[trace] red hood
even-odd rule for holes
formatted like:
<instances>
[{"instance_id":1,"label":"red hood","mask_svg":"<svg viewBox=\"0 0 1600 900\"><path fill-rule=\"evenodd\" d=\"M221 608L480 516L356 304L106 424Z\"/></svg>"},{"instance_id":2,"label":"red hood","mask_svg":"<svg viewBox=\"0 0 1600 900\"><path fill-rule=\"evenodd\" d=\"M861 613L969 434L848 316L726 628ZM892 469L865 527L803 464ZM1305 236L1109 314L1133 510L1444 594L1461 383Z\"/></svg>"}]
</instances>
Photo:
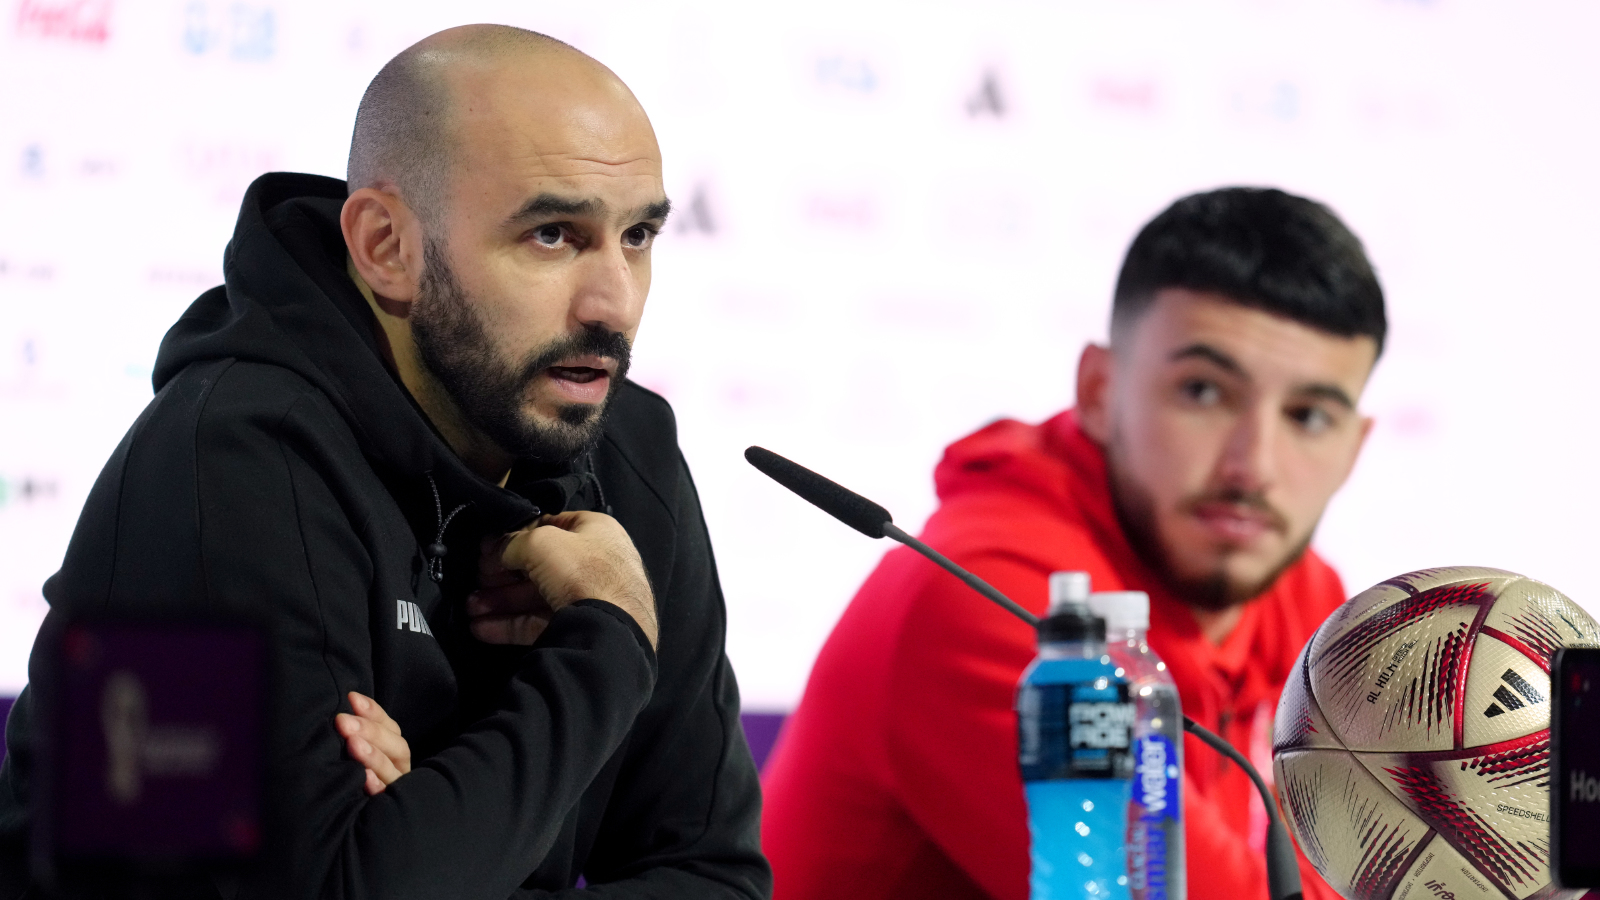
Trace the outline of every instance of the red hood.
<instances>
[{"instance_id":1,"label":"red hood","mask_svg":"<svg viewBox=\"0 0 1600 900\"><path fill-rule=\"evenodd\" d=\"M1071 469L1079 469L1078 478L1104 473L1104 462L1098 450L1078 428L1074 411L1068 410L1037 426L1008 419L997 421L949 445L935 473L936 488L942 501L949 501L967 490L1018 489L1042 499L1072 504ZM1092 452L1075 454L1079 459L1072 459L1068 453L1074 444L1086 444Z\"/></svg>"},{"instance_id":2,"label":"red hood","mask_svg":"<svg viewBox=\"0 0 1600 900\"><path fill-rule=\"evenodd\" d=\"M930 541L946 543L959 552L1003 549L1042 565L1058 566L1082 555L1075 552L1087 539L1111 566L1095 566L1096 558L1077 561L1089 569L1098 590L1135 589L1161 593L1160 580L1138 559L1124 537L1111 502L1104 452L1078 426L1075 411L1067 410L1036 426L1012 420L999 420L949 446L935 472L935 485L942 506L926 526Z\"/></svg>"}]
</instances>

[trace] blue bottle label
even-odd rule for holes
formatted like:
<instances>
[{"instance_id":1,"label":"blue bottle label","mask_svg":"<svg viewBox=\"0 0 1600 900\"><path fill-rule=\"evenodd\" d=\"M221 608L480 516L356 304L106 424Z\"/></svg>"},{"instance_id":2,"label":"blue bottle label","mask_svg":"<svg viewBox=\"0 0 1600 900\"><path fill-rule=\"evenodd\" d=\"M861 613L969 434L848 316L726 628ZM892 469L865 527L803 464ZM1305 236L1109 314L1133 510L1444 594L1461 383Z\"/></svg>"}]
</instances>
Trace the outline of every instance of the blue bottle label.
<instances>
[{"instance_id":1,"label":"blue bottle label","mask_svg":"<svg viewBox=\"0 0 1600 900\"><path fill-rule=\"evenodd\" d=\"M1177 751L1172 741L1162 734L1151 734L1138 739L1135 752L1136 764L1135 797L1143 809L1140 818L1148 822L1176 821L1179 815L1180 777Z\"/></svg>"},{"instance_id":2,"label":"blue bottle label","mask_svg":"<svg viewBox=\"0 0 1600 900\"><path fill-rule=\"evenodd\" d=\"M1020 763L1024 782L1064 779L1128 779L1134 774L1133 731L1137 713L1126 683L1099 679L1091 682L1059 684L1023 684L1019 691Z\"/></svg>"},{"instance_id":3,"label":"blue bottle label","mask_svg":"<svg viewBox=\"0 0 1600 900\"><path fill-rule=\"evenodd\" d=\"M1175 855L1172 842L1183 840L1178 825L1180 810L1180 787L1177 749L1171 740L1160 734L1150 734L1138 739L1135 747L1136 771L1133 780L1131 819L1129 831L1129 855L1132 895L1141 900L1168 900L1169 861Z\"/></svg>"}]
</instances>

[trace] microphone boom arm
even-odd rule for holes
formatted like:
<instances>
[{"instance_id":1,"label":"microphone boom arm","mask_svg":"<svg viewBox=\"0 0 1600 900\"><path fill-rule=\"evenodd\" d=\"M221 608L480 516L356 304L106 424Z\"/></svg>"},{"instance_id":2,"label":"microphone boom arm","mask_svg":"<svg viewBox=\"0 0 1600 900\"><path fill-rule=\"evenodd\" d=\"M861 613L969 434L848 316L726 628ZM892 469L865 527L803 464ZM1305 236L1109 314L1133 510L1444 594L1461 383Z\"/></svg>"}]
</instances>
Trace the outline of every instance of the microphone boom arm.
<instances>
[{"instance_id":1,"label":"microphone boom arm","mask_svg":"<svg viewBox=\"0 0 1600 900\"><path fill-rule=\"evenodd\" d=\"M908 546L956 577L983 596L997 604L1031 626L1036 626L1039 620L1029 611L972 573L959 566L917 538L890 522L885 522L883 526L884 535Z\"/></svg>"}]
</instances>

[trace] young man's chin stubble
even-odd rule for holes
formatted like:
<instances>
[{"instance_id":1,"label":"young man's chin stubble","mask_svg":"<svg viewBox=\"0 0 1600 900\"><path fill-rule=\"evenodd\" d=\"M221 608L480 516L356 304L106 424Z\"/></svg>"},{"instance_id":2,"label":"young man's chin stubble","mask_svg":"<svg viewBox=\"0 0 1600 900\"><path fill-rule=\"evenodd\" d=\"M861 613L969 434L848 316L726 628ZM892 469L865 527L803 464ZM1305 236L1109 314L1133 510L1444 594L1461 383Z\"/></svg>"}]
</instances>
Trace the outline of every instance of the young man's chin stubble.
<instances>
[{"instance_id":1,"label":"young man's chin stubble","mask_svg":"<svg viewBox=\"0 0 1600 900\"><path fill-rule=\"evenodd\" d=\"M421 362L450 397L468 423L516 458L558 463L572 461L598 442L612 399L628 371L631 348L623 335L595 327L560 338L530 353L520 366L507 366L496 355L486 329L436 241L428 239L424 249L424 269L411 317L412 329ZM528 408L530 386L552 366L566 358L593 354L617 361L605 399L599 404L563 404L557 409L554 422L540 423Z\"/></svg>"},{"instance_id":2,"label":"young man's chin stubble","mask_svg":"<svg viewBox=\"0 0 1600 900\"><path fill-rule=\"evenodd\" d=\"M1162 540L1158 529L1155 500L1150 493L1129 476L1116 464L1115 454L1108 450L1106 455L1113 506L1123 533L1142 562L1157 575L1180 602L1202 611L1219 612L1251 601L1271 587L1282 574L1300 559L1309 546L1311 538L1310 532L1274 565L1265 576L1242 582L1226 570L1227 556L1219 557L1211 573L1198 577L1180 575L1174 562L1175 556Z\"/></svg>"}]
</instances>

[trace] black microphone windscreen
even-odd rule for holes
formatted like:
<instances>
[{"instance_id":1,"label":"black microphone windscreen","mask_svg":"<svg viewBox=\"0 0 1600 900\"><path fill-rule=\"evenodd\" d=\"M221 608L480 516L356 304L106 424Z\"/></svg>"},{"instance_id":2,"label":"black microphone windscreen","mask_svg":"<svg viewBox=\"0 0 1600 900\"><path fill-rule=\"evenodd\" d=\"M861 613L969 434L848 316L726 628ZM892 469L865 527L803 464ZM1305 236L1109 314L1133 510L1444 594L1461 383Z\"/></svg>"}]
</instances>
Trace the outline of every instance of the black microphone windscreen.
<instances>
[{"instance_id":1,"label":"black microphone windscreen","mask_svg":"<svg viewBox=\"0 0 1600 900\"><path fill-rule=\"evenodd\" d=\"M892 517L883 507L804 467L766 449L752 445L745 452L745 458L753 466L796 494L853 528L872 538L884 538L884 524L892 521Z\"/></svg>"}]
</instances>

